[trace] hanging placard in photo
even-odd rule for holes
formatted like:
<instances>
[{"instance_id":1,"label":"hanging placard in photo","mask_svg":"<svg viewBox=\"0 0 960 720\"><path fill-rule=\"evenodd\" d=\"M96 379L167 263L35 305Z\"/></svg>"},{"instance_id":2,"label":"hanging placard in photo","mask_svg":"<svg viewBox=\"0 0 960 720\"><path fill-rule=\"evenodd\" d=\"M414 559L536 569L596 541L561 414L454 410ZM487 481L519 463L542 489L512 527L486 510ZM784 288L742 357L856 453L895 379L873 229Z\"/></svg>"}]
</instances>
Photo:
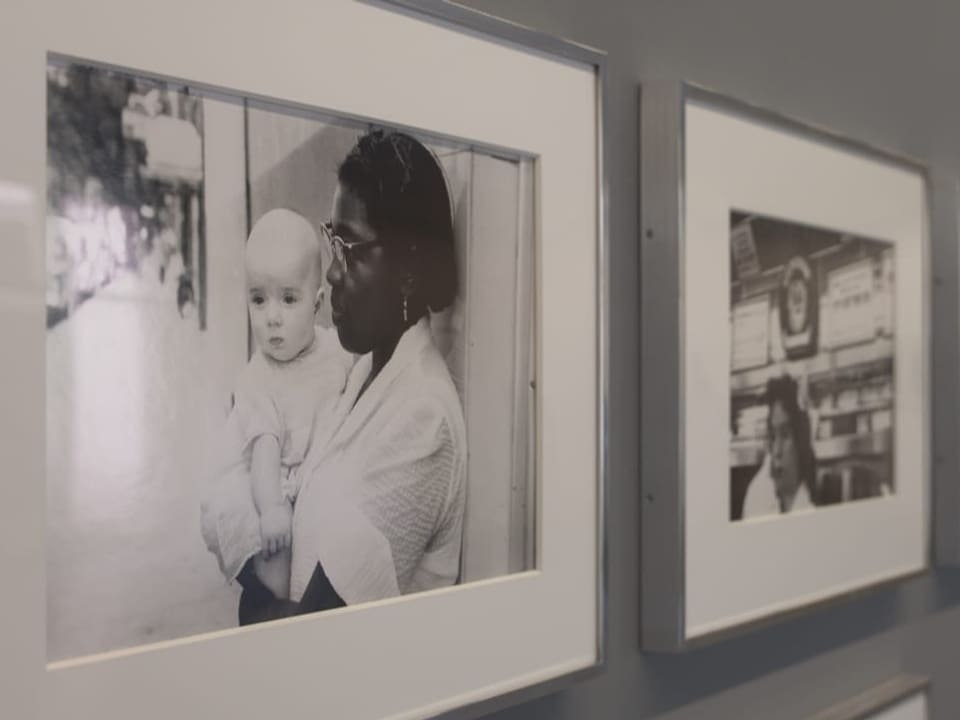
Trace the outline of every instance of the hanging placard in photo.
<instances>
[{"instance_id":1,"label":"hanging placard in photo","mask_svg":"<svg viewBox=\"0 0 960 720\"><path fill-rule=\"evenodd\" d=\"M819 302L816 279L807 260L799 256L791 259L786 266L783 273L780 290L780 318L782 343L786 354L789 359L808 357L816 352Z\"/></svg>"}]
</instances>

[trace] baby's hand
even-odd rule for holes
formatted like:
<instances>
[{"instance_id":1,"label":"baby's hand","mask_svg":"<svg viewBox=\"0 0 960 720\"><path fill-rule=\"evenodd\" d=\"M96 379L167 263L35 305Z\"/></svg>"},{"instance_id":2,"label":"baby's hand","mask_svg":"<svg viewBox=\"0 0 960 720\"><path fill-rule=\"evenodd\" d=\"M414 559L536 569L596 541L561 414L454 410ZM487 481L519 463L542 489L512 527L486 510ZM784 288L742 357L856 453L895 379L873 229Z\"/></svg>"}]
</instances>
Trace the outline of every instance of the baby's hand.
<instances>
[{"instance_id":1,"label":"baby's hand","mask_svg":"<svg viewBox=\"0 0 960 720\"><path fill-rule=\"evenodd\" d=\"M292 507L287 501L268 507L261 514L260 520L262 540L262 553L265 558L269 558L273 555L291 546L292 516Z\"/></svg>"}]
</instances>

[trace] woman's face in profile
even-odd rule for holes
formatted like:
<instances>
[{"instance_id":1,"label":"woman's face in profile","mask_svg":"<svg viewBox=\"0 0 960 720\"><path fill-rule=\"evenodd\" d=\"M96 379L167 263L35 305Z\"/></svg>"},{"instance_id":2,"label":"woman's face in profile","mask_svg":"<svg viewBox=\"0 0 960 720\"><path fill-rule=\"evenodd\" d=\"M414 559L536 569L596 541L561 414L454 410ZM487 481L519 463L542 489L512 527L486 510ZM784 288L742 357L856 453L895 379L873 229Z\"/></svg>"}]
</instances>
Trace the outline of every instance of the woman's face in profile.
<instances>
[{"instance_id":1,"label":"woman's face in profile","mask_svg":"<svg viewBox=\"0 0 960 720\"><path fill-rule=\"evenodd\" d=\"M781 496L788 496L793 494L799 482L798 454L793 429L788 414L779 402L774 402L770 410L769 425L769 431L770 473L776 487L777 494Z\"/></svg>"},{"instance_id":2,"label":"woman's face in profile","mask_svg":"<svg viewBox=\"0 0 960 720\"><path fill-rule=\"evenodd\" d=\"M343 263L334 258L327 272L327 279L331 287L330 301L333 321L337 329L341 344L347 351L358 354L365 354L388 343L402 332L401 296L396 272L377 234L370 225L365 205L356 194L339 184L333 202L331 222L333 232L347 244L358 244L352 248L345 248Z\"/></svg>"}]
</instances>

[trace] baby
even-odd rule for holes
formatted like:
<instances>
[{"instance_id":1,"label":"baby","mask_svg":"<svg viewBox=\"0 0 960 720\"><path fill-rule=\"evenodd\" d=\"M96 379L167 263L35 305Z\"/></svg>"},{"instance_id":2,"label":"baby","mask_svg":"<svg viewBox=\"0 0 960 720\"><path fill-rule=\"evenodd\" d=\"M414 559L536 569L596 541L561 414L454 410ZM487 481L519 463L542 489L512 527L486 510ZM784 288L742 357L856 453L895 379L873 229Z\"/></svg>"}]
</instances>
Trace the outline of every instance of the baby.
<instances>
[{"instance_id":1,"label":"baby","mask_svg":"<svg viewBox=\"0 0 960 720\"><path fill-rule=\"evenodd\" d=\"M335 331L316 326L316 314L322 299L321 243L309 221L291 210L277 209L267 212L255 224L246 243L245 260L248 311L257 350L240 375L227 421L221 465L201 509L203 537L227 578L233 581L251 558L256 575L279 598L288 598L293 505L299 489L296 471L313 439L322 437L332 420L334 406L342 393L353 358L340 347Z\"/></svg>"}]
</instances>

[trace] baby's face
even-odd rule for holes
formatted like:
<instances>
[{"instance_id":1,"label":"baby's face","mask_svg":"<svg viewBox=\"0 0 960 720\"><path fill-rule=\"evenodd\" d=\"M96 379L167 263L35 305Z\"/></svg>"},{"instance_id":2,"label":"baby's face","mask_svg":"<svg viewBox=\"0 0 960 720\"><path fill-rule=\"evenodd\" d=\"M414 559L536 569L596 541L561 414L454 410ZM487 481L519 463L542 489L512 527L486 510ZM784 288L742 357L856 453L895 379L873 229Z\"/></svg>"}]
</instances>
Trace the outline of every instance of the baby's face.
<instances>
[{"instance_id":1,"label":"baby's face","mask_svg":"<svg viewBox=\"0 0 960 720\"><path fill-rule=\"evenodd\" d=\"M275 237L273 242L247 242L246 265L249 314L255 339L262 353L278 361L285 362L291 360L302 352L313 342L315 315L320 281L318 248L283 237Z\"/></svg>"}]
</instances>

